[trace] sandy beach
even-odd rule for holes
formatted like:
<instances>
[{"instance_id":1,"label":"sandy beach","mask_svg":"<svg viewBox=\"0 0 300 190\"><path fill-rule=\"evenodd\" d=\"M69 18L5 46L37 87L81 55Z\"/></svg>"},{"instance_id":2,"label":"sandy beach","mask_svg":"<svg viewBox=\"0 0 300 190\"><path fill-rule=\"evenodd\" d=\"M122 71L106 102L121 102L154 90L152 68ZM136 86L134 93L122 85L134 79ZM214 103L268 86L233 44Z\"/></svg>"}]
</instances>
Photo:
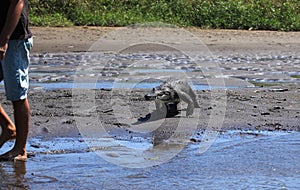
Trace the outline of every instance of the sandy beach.
<instances>
[{"instance_id":1,"label":"sandy beach","mask_svg":"<svg viewBox=\"0 0 300 190\"><path fill-rule=\"evenodd\" d=\"M299 78L300 68L300 32L294 32L225 30L205 30L194 28L185 28L183 38L179 39L171 36L159 41L160 46L153 46L151 41L141 48L134 45L120 52L112 52L117 45L126 42L134 44L131 34L117 36L114 32L123 28L87 27L32 27L34 38L34 47L31 54L32 59L31 76L32 87L29 93L29 99L31 107L31 123L28 143L30 156L27 167L27 173L20 182L15 182L20 186L40 188L43 183L45 188L65 188L76 189L80 184L87 189L109 189L130 188L131 182L139 184L136 188L148 188L147 179L148 175L159 176L154 167L148 170L129 170L129 174L124 171L106 163L100 171L89 168L99 166L91 152L103 151L103 147L91 147L82 149L76 146L83 142L82 137L96 138L99 125L114 139L129 141L138 138L144 138L151 143L160 144L171 138L175 134L188 143L204 143L203 135L208 128L218 133L238 132L240 138L259 138L261 133L298 133L300 129L300 82ZM126 68L142 69L137 63L146 65L156 61L175 76L174 70L185 70L189 79L194 82L206 85L218 80L216 73L222 72L222 81L228 89L208 88L195 90L200 108L196 109L192 117L185 117L185 104L181 103L181 114L172 118L159 118L155 121L138 123L140 119L153 111L153 102L144 101L144 96L152 89L148 88L112 88L101 87L94 89L76 89L68 87L52 87L56 84L72 84L76 79L76 74L85 73L80 77L93 76L97 71L102 73L101 80L110 82L125 78L129 81L144 81L145 76L155 75L144 70L127 72ZM74 165L63 166L70 170L69 177L73 177L87 168L91 169L90 176L95 176L103 170L112 172L103 184L99 178L92 177L83 179L84 185L78 182L72 188L62 183L56 173L51 173L45 178L42 170L38 169L39 161L49 160L49 172L52 166L56 169L55 163L60 161L62 165L73 159ZM200 72L197 64L175 56L167 56L171 46L190 51L198 44L191 39L196 37L214 57L201 59L206 67ZM197 159L190 151L162 166L163 172L174 172L176 165L184 169L184 165L180 164L180 159ZM233 156L234 151L229 147L249 146L239 139L240 145L233 144L217 150L212 148L213 156L203 157L204 161L214 160L215 156L223 156L220 151ZM95 50L99 60L111 59L108 65L99 69L97 63L84 62L85 67L81 67L82 57L95 56ZM59 138L72 139L71 142L75 144L71 152L67 152L70 145L57 151L51 149ZM208 167L204 177L207 181L206 187L219 189L223 182L218 181L209 187L210 171L217 171L213 164ZM7 101L3 89L0 94L1 103L10 116L13 116L11 103ZM253 145L240 150L241 159L248 164L243 167L252 168L249 159L242 156L258 144L257 139ZM137 35L139 39L151 38L152 31L147 28ZM0 173L11 178L10 167L8 164L0 166ZM169 188L174 181L169 176L165 183L158 182L164 190ZM196 181L187 180L176 185L182 190L188 184L198 185ZM237 181L238 171L232 180L236 182L236 188L243 188L253 182L247 181L245 186ZM116 184L112 183L111 175L119 173L122 177ZM211 73L207 64L218 62L218 69ZM185 131L180 128L181 122L191 124ZM41 139L54 144L47 146L35 139ZM246 173L252 180L256 179L255 172ZM81 159L91 159L89 165L83 165ZM229 161L235 158L225 158L233 169L236 165ZM265 140L266 146L271 146L273 141ZM119 156L114 153L108 153L112 159ZM285 148L278 143L277 147L279 152ZM192 175L185 171L178 176ZM193 166L190 161L187 167L192 171ZM253 167L259 170L259 160ZM159 157L145 159L153 162ZM226 174L229 170L225 167L221 170ZM272 155L274 151L267 155L270 161ZM82 165L82 170L72 171ZM263 171L263 176L268 176L268 171ZM272 176L279 180L281 175ZM105 43L99 47L94 44ZM149 189L158 189L158 185ZM1 183L3 188L8 183ZM296 155L294 149L289 150ZM122 172L129 175L123 177ZM292 188L300 184L294 183ZM15 187L12 183L8 187ZM263 186L249 186L255 188ZM106 58L112 55L117 57ZM150 128L159 125L156 129ZM91 180L90 185L85 184ZM259 154L259 159L264 156ZM296 163L296 171L299 163Z\"/></svg>"}]
</instances>

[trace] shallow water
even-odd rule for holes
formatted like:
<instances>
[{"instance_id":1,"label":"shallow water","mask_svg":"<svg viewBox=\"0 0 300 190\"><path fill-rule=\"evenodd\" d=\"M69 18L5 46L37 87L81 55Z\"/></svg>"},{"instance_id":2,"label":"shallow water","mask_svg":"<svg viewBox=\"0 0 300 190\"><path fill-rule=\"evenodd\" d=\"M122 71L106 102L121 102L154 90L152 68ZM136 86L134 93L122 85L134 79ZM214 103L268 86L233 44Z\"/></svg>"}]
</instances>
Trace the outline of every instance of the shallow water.
<instances>
[{"instance_id":1,"label":"shallow water","mask_svg":"<svg viewBox=\"0 0 300 190\"><path fill-rule=\"evenodd\" d=\"M32 86L37 87L41 87L46 90L61 89L70 89L74 88L78 89L110 89L114 88L119 89L128 88L147 89L151 89L160 85L160 83L150 82L149 83L145 82L136 83L130 82L122 83L124 82L104 81L106 82L88 83L78 83L68 82L48 83L31 83ZM198 90L219 89L225 89L223 88L230 89L248 87L245 85L239 85L233 86L235 85L217 86L213 86L202 84L196 84L190 83L193 85L191 85L194 90Z\"/></svg>"},{"instance_id":2,"label":"shallow water","mask_svg":"<svg viewBox=\"0 0 300 190\"><path fill-rule=\"evenodd\" d=\"M88 53L72 53L50 54L34 54L31 56L30 79L33 84L42 86L49 89L58 88L71 88L71 84L75 81L81 83L94 83L98 88L113 87L110 81L145 83L145 80L153 79L158 80L164 80L169 77L178 78L185 78L201 85L205 85L206 79L214 78L221 79L233 78L252 82L300 82L300 56L284 52L280 55L274 54L251 55L247 54L243 55L234 55L218 56L210 55L203 57L190 58L184 55L172 54L146 54L141 53L131 54ZM143 88L147 88L146 84Z\"/></svg>"},{"instance_id":3,"label":"shallow water","mask_svg":"<svg viewBox=\"0 0 300 190\"><path fill-rule=\"evenodd\" d=\"M91 149L82 139L70 138L44 139L34 138L30 139L28 145L28 151L36 155L28 159L26 166L18 165L8 162L1 162L0 167L0 189L80 189L219 189L299 189L300 185L299 179L300 167L299 155L300 151L300 132L270 132L248 131L231 131L221 133L213 145L204 154L199 154L199 143L190 143L183 151L167 162L156 166L136 169L118 166L104 160L98 153L108 149ZM138 149L147 149L152 147L151 143L147 139L138 141L122 143L122 146L129 146ZM91 141L98 142L93 139L85 139Z\"/></svg>"}]
</instances>

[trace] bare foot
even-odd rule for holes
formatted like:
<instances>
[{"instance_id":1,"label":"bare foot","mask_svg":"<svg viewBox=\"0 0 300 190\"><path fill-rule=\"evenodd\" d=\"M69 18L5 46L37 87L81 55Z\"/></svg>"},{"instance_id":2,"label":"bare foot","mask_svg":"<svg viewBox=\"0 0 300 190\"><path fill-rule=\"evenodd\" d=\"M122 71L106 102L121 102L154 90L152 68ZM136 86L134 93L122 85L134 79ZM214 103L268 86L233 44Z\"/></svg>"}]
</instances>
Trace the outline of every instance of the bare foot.
<instances>
[{"instance_id":1,"label":"bare foot","mask_svg":"<svg viewBox=\"0 0 300 190\"><path fill-rule=\"evenodd\" d=\"M0 157L0 161L19 161L26 162L27 160L27 155L26 151L22 150L24 151L20 151L12 150L6 153L1 155Z\"/></svg>"},{"instance_id":2,"label":"bare foot","mask_svg":"<svg viewBox=\"0 0 300 190\"><path fill-rule=\"evenodd\" d=\"M5 143L9 140L17 138L16 137L16 131L14 126L6 128L1 128L3 129L1 134L0 135L0 148L2 147L4 143Z\"/></svg>"},{"instance_id":3,"label":"bare foot","mask_svg":"<svg viewBox=\"0 0 300 190\"><path fill-rule=\"evenodd\" d=\"M27 154L23 155L19 155L15 157L13 161L16 162L26 162L27 160Z\"/></svg>"}]
</instances>

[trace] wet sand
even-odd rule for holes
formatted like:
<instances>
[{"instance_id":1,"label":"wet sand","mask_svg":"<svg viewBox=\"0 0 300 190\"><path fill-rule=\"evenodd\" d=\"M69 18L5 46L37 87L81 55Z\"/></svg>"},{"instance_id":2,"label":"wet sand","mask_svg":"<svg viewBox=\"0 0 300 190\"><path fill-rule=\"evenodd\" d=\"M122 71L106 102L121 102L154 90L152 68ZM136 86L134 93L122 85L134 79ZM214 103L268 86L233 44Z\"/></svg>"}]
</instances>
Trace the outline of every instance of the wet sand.
<instances>
[{"instance_id":1,"label":"wet sand","mask_svg":"<svg viewBox=\"0 0 300 190\"><path fill-rule=\"evenodd\" d=\"M189 188L202 184L204 188L243 188L247 187L260 188L265 185L269 188L284 188L279 174L274 176L268 173L277 167L279 171L285 171L285 167L292 165L299 168L299 163L289 159L286 166L277 163L284 154L297 155L297 148L284 152L284 143L289 147L294 147L300 127L299 123L300 111L299 80L294 76L277 74L284 71L300 73L297 55L300 50L300 32L245 31L231 30L202 30L191 28L188 31L200 38L213 54L222 57L240 58L246 56L251 58L283 55L287 57L291 56L292 62L282 63L275 68L276 63L260 62L254 67L263 68L263 74L270 72L266 78L280 82L265 83L249 88L240 88L224 90L195 90L201 108L196 110L197 115L186 119L184 105L180 115L174 118L161 118L156 121L163 123L160 128L147 133L138 133L139 122L136 126L132 123L154 110L149 110L150 102L146 102L143 97L150 89L100 89L92 90L95 102L89 109L78 113L78 107L74 107L79 97L76 90L68 89L59 89L47 90L33 86L29 94L29 99L31 106L31 123L29 143L29 152L32 157L28 159L26 176L21 170L21 177L19 181L14 180L16 166L12 167L7 163L0 165L0 172L12 181L11 183L1 183L1 187L39 188L42 183L47 188L66 188L75 189L80 186L90 189L112 189L129 188L134 183L136 188L167 189L176 185L181 189L190 184ZM119 140L129 141L141 137L145 142L159 144L170 138L181 121L188 121L196 124L192 131L180 131L175 133L183 136L188 143L200 143L204 141L203 136L212 118L218 118L218 106L215 100L220 100L226 96L226 109L222 125L214 130L222 134L232 131L239 131L228 145L219 142L203 157L195 158L196 153L191 146L186 150L167 163L147 169L127 170L103 161L100 157L94 155L102 147L93 147L89 144L82 146L84 142L83 137L93 137L99 128L94 129L91 125L103 127L109 135ZM49 53L54 55L63 53L80 54L88 51L93 43L107 33L111 32L115 28L82 27L62 28L40 28L32 27L35 40L32 56L42 58ZM225 74L233 77L227 81L228 85L244 84L246 78L257 77L255 68L245 69L247 63L237 63L233 62L229 64L221 64ZM261 138L260 131L275 133L297 133L294 138L284 140L283 144L277 143L276 147L283 153L277 155L272 149L272 143L280 140L280 136L271 141L268 135ZM123 113L117 116L112 107L112 102L116 97L127 101L118 103L131 112L130 119ZM37 61L32 67L35 72L40 70L33 80L37 81L41 78L40 73L48 73L51 64ZM182 172L180 177L185 179L177 184L177 178L170 176L164 181L156 181L167 173L174 173L177 166ZM61 67L53 68L53 72L62 73L78 65L65 61ZM12 116L11 103L6 101L3 90L0 94L2 106ZM220 164L222 173L226 177L232 169L236 172L228 179L231 185L225 186L221 175L217 174ZM201 165L202 170L194 170L193 162L202 159L210 165ZM118 179L110 175L103 180L96 176L101 172L114 174ZM255 185L252 180L258 180L254 177L259 174L263 176L261 184ZM71 146L63 140L56 142L56 138L70 138ZM285 173L286 179L293 180L296 169L289 175ZM254 139L249 145L246 141L249 135ZM204 176L204 181L197 181L196 176ZM77 176L80 180L75 185L71 183ZM49 163L47 167L40 166L38 162ZM223 162L215 157L224 158L230 164ZM264 142L258 151L255 147L259 146L259 141ZM188 165L181 165L182 160L188 160ZM258 160L253 167L251 158ZM108 153L112 159L119 155ZM240 162L234 155L239 152ZM66 77L58 80L66 80L70 82L70 78ZM272 163L272 156L279 159ZM240 177L241 171L245 171L245 176ZM300 186L293 182L290 187ZM74 164L66 165L71 159ZM253 157L244 156L250 152ZM62 142L62 147L54 146ZM109 47L102 51L111 51ZM268 156L264 159L264 150ZM156 183L158 186L148 187ZM208 175L199 175L204 172ZM114 185L111 180L117 181ZM46 141L49 145L41 143ZM86 92L79 89L80 93ZM261 153L252 154L257 151ZM246 167L241 165L247 163ZM56 174L62 172L61 176Z\"/></svg>"},{"instance_id":2,"label":"wet sand","mask_svg":"<svg viewBox=\"0 0 300 190\"><path fill-rule=\"evenodd\" d=\"M268 130L290 130L299 131L300 128L299 123L300 102L299 95L300 88L299 83L284 83L276 86L247 88L231 90L227 90L227 104L225 122L221 129L245 129ZM294 32L249 31L229 30L202 30L191 28L188 31L200 38L216 56L226 56L234 54L241 56L245 55L254 57L260 55L294 55L300 52L300 32ZM38 91L32 90L29 97L32 107L32 126L31 135L39 135L47 130L51 134L55 134L63 136L68 136L76 134L76 126L72 118L72 90L66 90ZM35 44L32 54L68 52L86 52L94 42L116 28L86 27L58 28L36 28L32 28L35 38ZM211 109L211 105L206 105L211 96L212 92L208 91L198 91L197 93L201 107L201 113L208 116ZM137 106L137 110L143 110L143 106L146 102L140 101L147 91L134 93L136 101L133 105ZM287 63L282 65L278 72L285 70L299 72L299 63L292 65ZM251 72L237 69L229 72L238 78L240 73L250 73ZM198 127L204 129L206 124L205 118ZM245 65L232 64L227 67L238 67L243 68ZM109 94L109 92L99 90L97 93ZM107 120L105 114L100 113L102 119ZM99 106L98 110L104 110L109 108L102 108ZM262 62L261 68L267 67ZM275 91L271 89L285 89ZM224 72L230 71L227 68Z\"/></svg>"},{"instance_id":3,"label":"wet sand","mask_svg":"<svg viewBox=\"0 0 300 190\"><path fill-rule=\"evenodd\" d=\"M299 92L300 90L298 85L284 85L265 88L251 88L231 90L227 90L227 97L226 114L224 123L220 129L224 130L238 129L245 130L259 130L282 131L300 131L299 120ZM78 132L74 118L72 103L72 90L63 89L45 91L43 90L38 90L30 92L31 114L31 125L30 136L57 136L64 137L77 136ZM115 120L110 107L111 95L111 91L101 90L95 90L97 95L96 100L97 101L95 114L99 116L106 124L112 127L122 127L122 124L118 125L118 122ZM200 111L201 115L198 124L198 129L206 129L210 114L214 108L210 102L210 97L212 92L207 90L197 92L199 98L199 102L201 106ZM149 113L148 104L146 101L142 101L143 97L149 90L136 90L130 102L130 110L135 114L135 118L143 117ZM3 102L4 106L6 110L10 110L10 103ZM168 119L172 123L172 118ZM279 91L284 88L283 92Z\"/></svg>"}]
</instances>

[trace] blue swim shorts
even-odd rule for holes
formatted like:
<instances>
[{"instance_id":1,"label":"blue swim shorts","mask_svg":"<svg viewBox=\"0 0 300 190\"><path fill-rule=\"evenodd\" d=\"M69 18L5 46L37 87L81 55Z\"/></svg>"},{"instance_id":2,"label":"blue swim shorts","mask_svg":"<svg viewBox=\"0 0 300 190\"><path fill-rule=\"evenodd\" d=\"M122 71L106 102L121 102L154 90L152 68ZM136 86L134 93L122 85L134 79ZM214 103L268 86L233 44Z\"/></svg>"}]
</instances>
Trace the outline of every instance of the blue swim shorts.
<instances>
[{"instance_id":1,"label":"blue swim shorts","mask_svg":"<svg viewBox=\"0 0 300 190\"><path fill-rule=\"evenodd\" d=\"M0 81L4 80L5 91L8 100L15 101L26 99L29 86L29 78L28 73L30 61L29 54L31 47L32 49L33 43L32 38L22 40L10 40L9 42L7 51L4 60L1 61L0 74Z\"/></svg>"}]
</instances>

